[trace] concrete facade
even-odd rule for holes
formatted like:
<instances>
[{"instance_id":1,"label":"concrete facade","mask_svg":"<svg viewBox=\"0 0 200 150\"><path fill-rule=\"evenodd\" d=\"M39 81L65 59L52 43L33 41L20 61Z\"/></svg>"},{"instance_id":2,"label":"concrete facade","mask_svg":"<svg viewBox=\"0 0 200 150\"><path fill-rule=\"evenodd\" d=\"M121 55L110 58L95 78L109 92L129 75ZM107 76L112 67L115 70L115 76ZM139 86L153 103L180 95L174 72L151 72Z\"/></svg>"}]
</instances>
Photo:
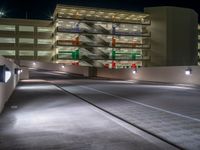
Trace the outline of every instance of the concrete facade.
<instances>
[{"instance_id":1,"label":"concrete facade","mask_svg":"<svg viewBox=\"0 0 200 150\"><path fill-rule=\"evenodd\" d=\"M88 77L90 73L90 67L80 66L74 66L62 64L52 63L37 61L31 61L25 60L21 60L19 64L21 65L19 66L22 66L26 68L26 67L30 69L39 69L52 71L56 71L64 73L64 72L80 75L84 75L82 76Z\"/></svg>"},{"instance_id":2,"label":"concrete facade","mask_svg":"<svg viewBox=\"0 0 200 150\"><path fill-rule=\"evenodd\" d=\"M191 9L165 6L161 7L153 7L145 8L145 11L141 13L128 11L122 11L106 9L100 9L74 6L60 5L58 4L54 12L54 18L50 20L10 19L4 18L0 18L0 55L17 60L31 60L64 63L68 65L85 66L91 66L109 68L133 68L136 66L174 66L197 65L198 57L197 51L198 39L197 22L198 24L198 14Z\"/></svg>"},{"instance_id":3,"label":"concrete facade","mask_svg":"<svg viewBox=\"0 0 200 150\"><path fill-rule=\"evenodd\" d=\"M106 69L100 69L102 68L97 69L97 77L100 77L113 79L130 80L142 81L161 82L175 84L183 84L200 85L200 75L199 77L200 71L200 67L196 66L190 66L189 69L190 67L192 71L191 75L186 75L185 72L188 67L189 66L171 66L169 67L147 67L138 69L138 70L136 74L133 74L133 70L131 69L120 69L116 70Z\"/></svg>"},{"instance_id":4,"label":"concrete facade","mask_svg":"<svg viewBox=\"0 0 200 150\"><path fill-rule=\"evenodd\" d=\"M197 34L198 18L198 14L194 11L190 9L185 8L171 7L148 7L150 8L145 8L145 12L150 14L151 18L151 25L149 30L151 31L151 63L149 63L149 66L176 66L193 65L197 65Z\"/></svg>"},{"instance_id":5,"label":"concrete facade","mask_svg":"<svg viewBox=\"0 0 200 150\"><path fill-rule=\"evenodd\" d=\"M53 33L52 26L52 22L50 21L42 20L20 19L0 18L0 55L2 55L9 58L15 59L17 64L17 61L22 59L25 60L36 60L51 61L52 53L52 31Z\"/></svg>"}]
</instances>

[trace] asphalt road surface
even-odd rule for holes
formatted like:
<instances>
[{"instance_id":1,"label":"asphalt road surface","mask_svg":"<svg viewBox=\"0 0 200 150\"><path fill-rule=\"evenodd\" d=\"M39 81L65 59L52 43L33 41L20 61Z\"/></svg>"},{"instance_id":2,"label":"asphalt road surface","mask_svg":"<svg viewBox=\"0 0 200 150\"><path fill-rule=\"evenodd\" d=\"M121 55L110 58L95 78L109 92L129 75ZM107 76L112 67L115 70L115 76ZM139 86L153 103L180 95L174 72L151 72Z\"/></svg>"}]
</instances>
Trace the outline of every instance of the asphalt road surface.
<instances>
[{"instance_id":1,"label":"asphalt road surface","mask_svg":"<svg viewBox=\"0 0 200 150\"><path fill-rule=\"evenodd\" d=\"M163 149L170 150L177 149L200 150L200 89L197 87L189 87L177 85L170 85L154 83L146 83L130 81L96 80L83 79L82 77L74 76L57 72L47 72L43 71L37 72L33 71L31 77L33 79L21 82L8 102L4 111L0 118L0 149L69 149L114 150L152 150Z\"/></svg>"}]
</instances>

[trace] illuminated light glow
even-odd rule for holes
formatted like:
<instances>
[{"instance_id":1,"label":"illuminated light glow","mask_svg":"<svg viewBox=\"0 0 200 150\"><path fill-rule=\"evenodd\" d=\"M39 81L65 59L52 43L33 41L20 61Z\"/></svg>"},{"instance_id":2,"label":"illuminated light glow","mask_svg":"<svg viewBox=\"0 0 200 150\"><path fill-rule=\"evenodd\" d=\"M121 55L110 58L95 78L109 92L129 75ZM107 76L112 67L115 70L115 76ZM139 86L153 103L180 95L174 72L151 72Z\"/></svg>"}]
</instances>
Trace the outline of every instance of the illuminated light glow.
<instances>
[{"instance_id":1,"label":"illuminated light glow","mask_svg":"<svg viewBox=\"0 0 200 150\"><path fill-rule=\"evenodd\" d=\"M11 71L5 71L5 80L6 84L11 77Z\"/></svg>"},{"instance_id":2,"label":"illuminated light glow","mask_svg":"<svg viewBox=\"0 0 200 150\"><path fill-rule=\"evenodd\" d=\"M21 72L21 70L18 70L17 73L20 74Z\"/></svg>"},{"instance_id":3,"label":"illuminated light glow","mask_svg":"<svg viewBox=\"0 0 200 150\"><path fill-rule=\"evenodd\" d=\"M68 13L68 15L72 15L71 16L75 14L71 13Z\"/></svg>"},{"instance_id":4,"label":"illuminated light glow","mask_svg":"<svg viewBox=\"0 0 200 150\"><path fill-rule=\"evenodd\" d=\"M191 71L190 70L186 70L185 73L185 75L191 75Z\"/></svg>"},{"instance_id":5,"label":"illuminated light glow","mask_svg":"<svg viewBox=\"0 0 200 150\"><path fill-rule=\"evenodd\" d=\"M87 11L85 10L80 10L81 13L85 13Z\"/></svg>"},{"instance_id":6,"label":"illuminated light glow","mask_svg":"<svg viewBox=\"0 0 200 150\"><path fill-rule=\"evenodd\" d=\"M36 64L36 62L33 62L34 67Z\"/></svg>"},{"instance_id":7,"label":"illuminated light glow","mask_svg":"<svg viewBox=\"0 0 200 150\"><path fill-rule=\"evenodd\" d=\"M91 14L95 14L95 11L90 11Z\"/></svg>"},{"instance_id":8,"label":"illuminated light glow","mask_svg":"<svg viewBox=\"0 0 200 150\"><path fill-rule=\"evenodd\" d=\"M60 67L64 69L66 67L63 65Z\"/></svg>"},{"instance_id":9,"label":"illuminated light glow","mask_svg":"<svg viewBox=\"0 0 200 150\"><path fill-rule=\"evenodd\" d=\"M59 25L58 21L56 24L56 27L60 26Z\"/></svg>"},{"instance_id":10,"label":"illuminated light glow","mask_svg":"<svg viewBox=\"0 0 200 150\"><path fill-rule=\"evenodd\" d=\"M59 38L58 34L57 36L56 34L56 40L60 39Z\"/></svg>"},{"instance_id":11,"label":"illuminated light glow","mask_svg":"<svg viewBox=\"0 0 200 150\"><path fill-rule=\"evenodd\" d=\"M135 27L133 30L134 32L138 31Z\"/></svg>"},{"instance_id":12,"label":"illuminated light glow","mask_svg":"<svg viewBox=\"0 0 200 150\"><path fill-rule=\"evenodd\" d=\"M135 74L138 72L135 70L133 70L132 73Z\"/></svg>"},{"instance_id":13,"label":"illuminated light glow","mask_svg":"<svg viewBox=\"0 0 200 150\"><path fill-rule=\"evenodd\" d=\"M0 17L4 16L6 14L2 11L0 11Z\"/></svg>"},{"instance_id":14,"label":"illuminated light glow","mask_svg":"<svg viewBox=\"0 0 200 150\"><path fill-rule=\"evenodd\" d=\"M185 75L189 76L190 75L192 74L192 69L188 67L185 71Z\"/></svg>"},{"instance_id":15,"label":"illuminated light glow","mask_svg":"<svg viewBox=\"0 0 200 150\"><path fill-rule=\"evenodd\" d=\"M20 86L16 88L19 90L53 90L56 88L54 86L50 85L23 85L25 86ZM31 82L35 82L40 81L40 82L44 80L33 80L35 81L31 81ZM25 82L30 82L30 81L25 80L27 81Z\"/></svg>"}]
</instances>

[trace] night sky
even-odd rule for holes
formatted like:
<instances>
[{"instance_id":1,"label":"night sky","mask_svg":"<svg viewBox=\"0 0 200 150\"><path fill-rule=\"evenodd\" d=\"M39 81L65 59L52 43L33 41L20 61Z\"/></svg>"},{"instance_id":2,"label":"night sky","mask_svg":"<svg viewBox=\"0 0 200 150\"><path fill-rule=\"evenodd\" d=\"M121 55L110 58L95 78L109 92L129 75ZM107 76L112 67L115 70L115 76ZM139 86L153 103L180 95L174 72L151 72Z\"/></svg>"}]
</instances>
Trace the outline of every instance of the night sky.
<instances>
[{"instance_id":1,"label":"night sky","mask_svg":"<svg viewBox=\"0 0 200 150\"><path fill-rule=\"evenodd\" d=\"M200 6L198 3L199 0L185 0L187 1L181 0L0 0L0 10L4 10L6 13L6 17L13 18L26 18L26 14L29 19L49 19L49 18L53 12L57 3L63 4L74 5L87 6L104 8L119 9L129 10L136 11L143 11L144 6L145 7L158 6L174 6L190 8L194 9L199 15L200 13Z\"/></svg>"}]
</instances>

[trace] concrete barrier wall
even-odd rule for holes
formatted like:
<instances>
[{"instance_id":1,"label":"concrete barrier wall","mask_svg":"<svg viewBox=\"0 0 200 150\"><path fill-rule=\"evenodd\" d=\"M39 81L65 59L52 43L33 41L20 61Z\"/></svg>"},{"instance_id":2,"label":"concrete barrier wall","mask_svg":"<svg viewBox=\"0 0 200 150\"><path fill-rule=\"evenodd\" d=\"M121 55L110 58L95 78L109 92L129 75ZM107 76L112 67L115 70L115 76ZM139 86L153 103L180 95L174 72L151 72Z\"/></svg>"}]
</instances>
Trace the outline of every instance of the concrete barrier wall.
<instances>
[{"instance_id":1,"label":"concrete barrier wall","mask_svg":"<svg viewBox=\"0 0 200 150\"><path fill-rule=\"evenodd\" d=\"M78 66L72 66L64 65L64 69L62 66L63 66L62 64L50 63L46 62L32 61L26 61L22 60L24 61L20 61L20 66L23 66L31 68L40 69L50 70L57 71L69 72L70 73L83 75L87 77L89 76L89 69L88 67Z\"/></svg>"},{"instance_id":2,"label":"concrete barrier wall","mask_svg":"<svg viewBox=\"0 0 200 150\"><path fill-rule=\"evenodd\" d=\"M28 67L21 67L19 68L23 70L22 71L20 75L20 80L25 80L29 79L29 71Z\"/></svg>"},{"instance_id":3,"label":"concrete barrier wall","mask_svg":"<svg viewBox=\"0 0 200 150\"><path fill-rule=\"evenodd\" d=\"M190 75L185 75L185 70L189 67L187 66L175 66L173 67L155 67L139 68L137 73L135 74L132 73L133 70L131 69L105 69L101 68L97 69L97 77L102 77L115 79L130 80L137 80L146 81L161 82L171 83L184 84L195 84L200 85L200 67L196 66L190 66L190 67L192 70L192 74Z\"/></svg>"},{"instance_id":4,"label":"concrete barrier wall","mask_svg":"<svg viewBox=\"0 0 200 150\"><path fill-rule=\"evenodd\" d=\"M116 79L128 80L132 80L133 78L132 69L112 69L98 68L97 71L97 77L101 77L105 78Z\"/></svg>"},{"instance_id":5,"label":"concrete barrier wall","mask_svg":"<svg viewBox=\"0 0 200 150\"><path fill-rule=\"evenodd\" d=\"M139 68L137 73L135 74L132 73L133 69L112 69L98 68L94 71L97 73L94 73L93 69L88 67L74 66L68 66L66 65L63 69L62 64L57 64L41 62L35 62L35 64L34 65L34 61L21 61L20 64L22 66L26 66L30 68L43 69L50 70L67 72L77 74L83 75L88 77L92 74L96 74L97 77L109 78L111 79L132 80L140 80L144 81L163 82L169 83L186 84L196 84L200 85L200 67L196 66L189 66L192 70L192 74L188 76L186 75L185 74L185 70L189 67L187 66L183 66L163 67L150 67L144 68L146 67Z\"/></svg>"},{"instance_id":6,"label":"concrete barrier wall","mask_svg":"<svg viewBox=\"0 0 200 150\"><path fill-rule=\"evenodd\" d=\"M156 67L140 68L135 76L134 74L133 77L133 78L137 80L153 81L158 82L176 83L179 84L195 84L200 85L200 67L196 66L192 66L190 67L192 70L192 74L190 75L185 75L185 70L189 67L187 66L175 66L173 67Z\"/></svg>"},{"instance_id":7,"label":"concrete barrier wall","mask_svg":"<svg viewBox=\"0 0 200 150\"><path fill-rule=\"evenodd\" d=\"M15 88L19 80L19 75L15 74L15 68L18 68L18 66L12 62L5 58L1 56L0 57L0 65L6 65L9 69L11 72L11 78L7 81L9 82L5 83L0 82L0 113L2 112L4 105L11 95Z\"/></svg>"}]
</instances>

